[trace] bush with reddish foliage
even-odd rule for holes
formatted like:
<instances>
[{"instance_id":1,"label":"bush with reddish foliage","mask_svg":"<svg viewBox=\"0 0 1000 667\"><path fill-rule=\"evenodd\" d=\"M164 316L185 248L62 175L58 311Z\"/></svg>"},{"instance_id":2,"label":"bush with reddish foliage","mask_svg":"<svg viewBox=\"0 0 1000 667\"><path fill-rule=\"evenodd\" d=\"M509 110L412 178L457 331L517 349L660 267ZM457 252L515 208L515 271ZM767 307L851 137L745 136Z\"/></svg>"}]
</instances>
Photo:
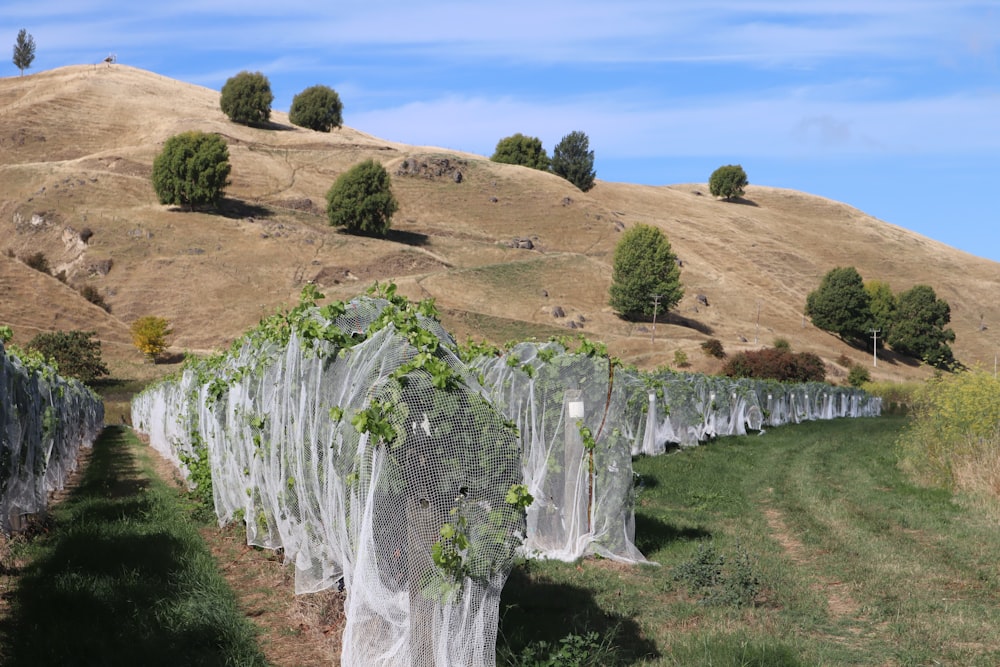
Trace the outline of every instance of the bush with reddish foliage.
<instances>
[{"instance_id":1,"label":"bush with reddish foliage","mask_svg":"<svg viewBox=\"0 0 1000 667\"><path fill-rule=\"evenodd\" d=\"M728 376L798 382L825 381L825 365L817 355L807 352L795 353L779 348L768 348L763 350L740 352L734 355L726 362L722 372Z\"/></svg>"}]
</instances>

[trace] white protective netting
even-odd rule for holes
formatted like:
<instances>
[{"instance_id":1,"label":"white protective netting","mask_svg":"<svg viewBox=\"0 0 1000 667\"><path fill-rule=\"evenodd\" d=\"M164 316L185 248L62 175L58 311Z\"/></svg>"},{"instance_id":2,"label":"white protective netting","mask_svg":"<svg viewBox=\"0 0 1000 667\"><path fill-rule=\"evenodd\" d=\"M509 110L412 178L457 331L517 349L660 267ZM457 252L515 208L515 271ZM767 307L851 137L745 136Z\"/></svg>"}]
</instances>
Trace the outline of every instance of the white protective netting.
<instances>
[{"instance_id":1,"label":"white protective netting","mask_svg":"<svg viewBox=\"0 0 1000 667\"><path fill-rule=\"evenodd\" d=\"M133 423L150 437L150 444L178 462L207 451L219 523L243 515L250 544L284 549L286 559L296 566L296 592L318 591L343 581L347 591L341 664L367 666L494 665L500 594L524 534L524 510L515 500L522 478L517 434L452 351L453 342L437 322L385 300L358 299L342 308L303 307L244 338L225 357L186 369L182 377L147 390L133 401Z\"/></svg>"},{"instance_id":2,"label":"white protective netting","mask_svg":"<svg viewBox=\"0 0 1000 667\"><path fill-rule=\"evenodd\" d=\"M745 434L749 431L760 431L765 427L818 419L878 416L881 410L881 399L859 389L834 386L819 382L793 383L679 373L667 370L641 375L646 389L646 400L644 405L637 396L630 404L631 411L638 405L643 405L642 428L635 428L639 436L633 441L632 454L661 455L670 445L691 446L715 437Z\"/></svg>"},{"instance_id":3,"label":"white protective netting","mask_svg":"<svg viewBox=\"0 0 1000 667\"><path fill-rule=\"evenodd\" d=\"M593 554L628 563L648 563L634 544L634 481L630 447L634 436L627 419L626 403L638 388L635 376L619 372L606 355L568 352L560 343L550 342L545 344L519 343L501 356L481 356L470 363L481 371L495 403L514 421L522 438L524 479L534 500L527 513L526 554L532 556L570 561Z\"/></svg>"},{"instance_id":4,"label":"white protective netting","mask_svg":"<svg viewBox=\"0 0 1000 667\"><path fill-rule=\"evenodd\" d=\"M8 534L21 515L37 513L45 509L49 493L62 489L76 467L79 448L91 446L103 428L104 406L99 397L79 381L65 379L46 367L29 367L0 344L0 530Z\"/></svg>"}]
</instances>

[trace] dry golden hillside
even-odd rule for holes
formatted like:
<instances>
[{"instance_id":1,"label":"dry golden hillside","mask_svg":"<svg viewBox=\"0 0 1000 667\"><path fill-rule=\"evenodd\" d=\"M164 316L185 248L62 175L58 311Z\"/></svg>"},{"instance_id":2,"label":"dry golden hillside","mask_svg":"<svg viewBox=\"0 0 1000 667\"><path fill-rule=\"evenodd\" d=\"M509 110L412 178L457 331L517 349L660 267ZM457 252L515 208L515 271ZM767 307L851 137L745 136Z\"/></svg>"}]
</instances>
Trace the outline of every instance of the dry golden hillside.
<instances>
[{"instance_id":1,"label":"dry golden hillside","mask_svg":"<svg viewBox=\"0 0 1000 667\"><path fill-rule=\"evenodd\" d=\"M175 328L172 350L201 352L221 348L274 309L294 303L304 284L314 280L328 297L349 298L376 281L394 280L407 296L435 298L447 325L461 341L467 336L495 341L580 333L605 342L613 354L644 367L672 363L675 349L685 349L696 370L714 369L697 347L708 337L720 338L728 352L772 343L779 336L799 351L815 351L827 361L833 379L844 372L834 361L842 355L870 364L870 353L852 349L802 320L805 296L832 267L852 265L867 279L887 280L897 292L919 282L929 284L951 305L956 355L961 361L992 366L1000 338L1000 264L978 258L874 218L844 204L780 188L751 186L742 203L716 201L702 183L656 187L599 181L588 194L550 173L492 163L483 156L391 143L346 127L328 135L290 126L285 114L275 113L267 130L234 125L220 112L218 92L128 67L87 65L0 80L0 252L0 322L12 326L20 343L42 330L94 329L104 344L104 355L118 375L141 372L141 359L129 344L128 323L148 313L168 318ZM656 326L623 322L606 306L613 251L621 230L639 222L662 227L682 262L686 298ZM169 136L191 128L222 134L230 146L233 181L221 211L185 213L157 203L149 180L153 158ZM326 225L324 194L340 173L366 157L377 159L389 169L400 205L389 240L354 237ZM874 376L892 379L924 376L927 370L885 354ZM12 260L42 251L56 271L66 271L67 285ZM110 316L74 291L86 284L98 289L112 309ZM530 239L531 248L510 247L513 239Z\"/></svg>"}]
</instances>

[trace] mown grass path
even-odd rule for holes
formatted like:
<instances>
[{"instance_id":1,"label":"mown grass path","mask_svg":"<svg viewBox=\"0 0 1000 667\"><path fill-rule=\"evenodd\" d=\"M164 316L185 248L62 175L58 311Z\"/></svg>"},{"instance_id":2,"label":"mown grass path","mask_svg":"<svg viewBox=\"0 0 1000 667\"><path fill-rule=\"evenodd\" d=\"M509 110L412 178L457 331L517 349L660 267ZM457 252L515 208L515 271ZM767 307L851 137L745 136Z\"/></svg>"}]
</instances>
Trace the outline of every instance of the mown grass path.
<instances>
[{"instance_id":1,"label":"mown grass path","mask_svg":"<svg viewBox=\"0 0 1000 667\"><path fill-rule=\"evenodd\" d=\"M720 440L665 456L639 459L634 466L639 478L636 518L636 545L660 567L630 566L591 560L576 564L532 562L516 570L505 591L502 630L507 654L517 654L525 644L592 632L615 640L615 663L605 656L603 665L799 665L940 665L996 667L1000 662L1000 530L982 510L946 492L916 487L897 469L894 443L906 419L886 417L809 423L773 429L764 434ZM761 586L752 606L710 604L673 577L676 567L693 560L700 546L710 545L732 565L745 553ZM727 586L742 586L730 577Z\"/></svg>"},{"instance_id":2,"label":"mown grass path","mask_svg":"<svg viewBox=\"0 0 1000 667\"><path fill-rule=\"evenodd\" d=\"M43 536L31 541L19 561L24 563L17 575L17 588L8 594L9 612L0 627L0 664L8 666L212 666L227 665L250 666L266 664L251 624L245 619L201 537L183 495L162 481L141 461L146 454L126 428L108 427L96 443L80 483L52 511Z\"/></svg>"}]
</instances>

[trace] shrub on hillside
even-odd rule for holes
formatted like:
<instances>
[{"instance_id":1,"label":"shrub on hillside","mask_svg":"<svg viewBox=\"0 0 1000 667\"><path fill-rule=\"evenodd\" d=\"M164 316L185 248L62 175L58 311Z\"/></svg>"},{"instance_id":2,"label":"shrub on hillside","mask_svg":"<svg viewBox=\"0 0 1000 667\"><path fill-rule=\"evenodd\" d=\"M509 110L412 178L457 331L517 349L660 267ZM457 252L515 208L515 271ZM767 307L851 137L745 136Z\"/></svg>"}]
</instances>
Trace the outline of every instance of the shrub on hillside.
<instances>
[{"instance_id":1,"label":"shrub on hillside","mask_svg":"<svg viewBox=\"0 0 1000 667\"><path fill-rule=\"evenodd\" d=\"M45 274L51 275L51 269L47 257L41 252L37 252L23 257L22 259L23 263L29 267Z\"/></svg>"},{"instance_id":2,"label":"shrub on hillside","mask_svg":"<svg viewBox=\"0 0 1000 667\"><path fill-rule=\"evenodd\" d=\"M227 145L219 135L195 131L189 131L170 137L153 163L152 182L160 203L187 207L192 210L197 206L217 203L229 183L228 178L231 169Z\"/></svg>"},{"instance_id":3,"label":"shrub on hillside","mask_svg":"<svg viewBox=\"0 0 1000 667\"><path fill-rule=\"evenodd\" d=\"M390 176L381 164L370 159L354 166L340 176L326 194L328 222L333 226L343 226L349 231L378 236L386 236L389 231L393 214L398 210L398 204L392 192Z\"/></svg>"},{"instance_id":4,"label":"shrub on hillside","mask_svg":"<svg viewBox=\"0 0 1000 667\"><path fill-rule=\"evenodd\" d=\"M89 302L100 307L110 314L111 308L109 304L107 304L98 289L90 285L85 285L80 288L79 293Z\"/></svg>"},{"instance_id":5,"label":"shrub on hillside","mask_svg":"<svg viewBox=\"0 0 1000 667\"><path fill-rule=\"evenodd\" d=\"M764 379L794 382L825 381L825 366L818 356L810 352L795 353L779 348L768 348L760 350L740 352L732 356L726 363L722 371L726 376Z\"/></svg>"},{"instance_id":6,"label":"shrub on hillside","mask_svg":"<svg viewBox=\"0 0 1000 667\"><path fill-rule=\"evenodd\" d=\"M298 126L322 132L328 132L332 129L342 127L343 121L342 117L343 105L337 92L328 86L316 85L306 89L294 96L289 113L289 121Z\"/></svg>"},{"instance_id":7,"label":"shrub on hillside","mask_svg":"<svg viewBox=\"0 0 1000 667\"><path fill-rule=\"evenodd\" d=\"M156 358L166 350L167 344L167 337L173 333L169 323L165 318L154 316L144 316L132 323L131 330L134 345L150 360L155 362Z\"/></svg>"},{"instance_id":8,"label":"shrub on hillside","mask_svg":"<svg viewBox=\"0 0 1000 667\"><path fill-rule=\"evenodd\" d=\"M273 96L269 81L266 76L259 72L242 71L226 81L221 91L220 105L222 110L232 122L247 125L263 125L269 121Z\"/></svg>"},{"instance_id":9,"label":"shrub on hillside","mask_svg":"<svg viewBox=\"0 0 1000 667\"><path fill-rule=\"evenodd\" d=\"M27 344L27 348L41 353L45 358L54 360L61 376L71 378L75 378L85 383L89 383L108 374L109 370L102 360L101 353L101 342L93 339L97 332L91 331L57 331L38 334Z\"/></svg>"},{"instance_id":10,"label":"shrub on hillside","mask_svg":"<svg viewBox=\"0 0 1000 667\"><path fill-rule=\"evenodd\" d=\"M710 338L702 343L700 347L707 356L710 356L715 358L722 359L726 357L726 354L722 342L715 338Z\"/></svg>"},{"instance_id":11,"label":"shrub on hillside","mask_svg":"<svg viewBox=\"0 0 1000 667\"><path fill-rule=\"evenodd\" d=\"M494 153L490 159L494 162L519 165L541 170L548 170L551 162L539 138L527 136L519 133L501 139L497 144Z\"/></svg>"},{"instance_id":12,"label":"shrub on hillside","mask_svg":"<svg viewBox=\"0 0 1000 667\"><path fill-rule=\"evenodd\" d=\"M849 371L847 380L849 385L853 387L860 388L871 381L870 373L866 367L857 364L851 366Z\"/></svg>"}]
</instances>

